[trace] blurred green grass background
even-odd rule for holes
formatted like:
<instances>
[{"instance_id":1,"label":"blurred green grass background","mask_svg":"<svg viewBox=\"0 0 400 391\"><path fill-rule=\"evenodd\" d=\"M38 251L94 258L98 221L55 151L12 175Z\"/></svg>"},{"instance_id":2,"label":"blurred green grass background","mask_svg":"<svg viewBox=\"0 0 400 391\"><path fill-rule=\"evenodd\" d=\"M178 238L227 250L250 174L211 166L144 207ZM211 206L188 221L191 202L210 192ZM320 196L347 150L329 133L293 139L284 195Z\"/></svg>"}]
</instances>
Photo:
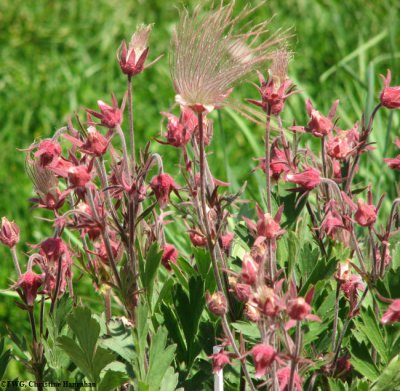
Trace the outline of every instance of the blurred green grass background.
<instances>
[{"instance_id":1,"label":"blurred green grass background","mask_svg":"<svg viewBox=\"0 0 400 391\"><path fill-rule=\"evenodd\" d=\"M24 171L24 154L15 149L28 147L35 138L46 138L63 125L69 115L86 107L96 108L96 99L110 100L112 91L121 99L126 87L116 61L116 51L122 39L129 39L138 23L155 23L150 46L150 59L165 53L161 61L134 80L134 98L136 122L137 145L144 145L145 140L160 135L160 111L167 111L174 103L174 94L169 76L168 61L169 41L181 2L154 0L99 0L95 2L86 0L57 1L47 0L3 0L0 5L0 216L4 215L20 224L22 242L39 242L49 231L47 225L35 218L41 215L40 211L31 211L27 201L31 194L31 185ZM340 98L339 125L346 130L359 118L363 110L370 111L377 99L382 84L378 76L391 67L394 83L399 84L400 34L397 21L400 9L399 1L333 0L270 0L258 9L254 19L259 20L276 15L270 28L294 28L290 47L296 52L289 73L303 93L290 99L284 120L290 124L294 116L299 123L305 120L304 99L309 96L321 112L326 113L334 99ZM248 174L256 164L251 158L261 156L263 130L226 111L222 111L223 133L217 122L210 161L217 178L230 181L237 189L245 178L249 180L249 193L260 197L257 184L262 178L258 173L249 179ZM399 134L399 113L380 113L373 134L378 149L368 157L363 157L360 175L366 182L372 182L375 196L385 191L391 200L396 196L398 175L390 171L382 161L382 157L393 156L396 152L392 143ZM20 311L13 308L13 298L3 295L0 298L0 332L4 335L6 323L14 328L22 324ZM15 276L7 249L0 247L0 288L6 288ZM178 153L170 148L153 143L153 150L161 151L167 162L167 168L172 175L177 174ZM256 90L247 83L234 93L238 99L257 96ZM240 11L245 2L237 0L236 13ZM184 3L191 7L197 2L190 1ZM19 250L27 251L27 247L22 243ZM250 5L259 5L259 1L250 1ZM389 208L388 200L383 211Z\"/></svg>"}]
</instances>

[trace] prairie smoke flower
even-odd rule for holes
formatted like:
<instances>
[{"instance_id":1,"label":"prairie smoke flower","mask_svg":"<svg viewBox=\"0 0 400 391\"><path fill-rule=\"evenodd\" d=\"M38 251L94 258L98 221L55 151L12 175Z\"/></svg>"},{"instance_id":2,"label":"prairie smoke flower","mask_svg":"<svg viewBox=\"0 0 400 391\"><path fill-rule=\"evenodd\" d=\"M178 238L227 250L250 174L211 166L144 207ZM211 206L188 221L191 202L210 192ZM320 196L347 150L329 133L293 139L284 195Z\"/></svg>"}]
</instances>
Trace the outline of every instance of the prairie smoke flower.
<instances>
[{"instance_id":1,"label":"prairie smoke flower","mask_svg":"<svg viewBox=\"0 0 400 391\"><path fill-rule=\"evenodd\" d=\"M299 185L301 189L309 191L313 189L320 184L321 180L320 172L316 169L312 167L307 167L304 171L299 173L291 174L286 175L286 180Z\"/></svg>"},{"instance_id":2,"label":"prairie smoke flower","mask_svg":"<svg viewBox=\"0 0 400 391\"><path fill-rule=\"evenodd\" d=\"M106 152L111 139L112 134L110 133L105 137L99 132L98 132L94 126L90 126L87 130L87 137L85 143L79 139L69 135L63 135L63 137L69 141L74 145L75 145L84 153L98 157L103 156Z\"/></svg>"},{"instance_id":3,"label":"prairie smoke flower","mask_svg":"<svg viewBox=\"0 0 400 391\"><path fill-rule=\"evenodd\" d=\"M230 360L228 352L222 351L218 353L215 353L212 355L208 357L211 358L213 362L212 366L213 370L213 373L217 373L222 370L225 365L230 364Z\"/></svg>"},{"instance_id":4,"label":"prairie smoke flower","mask_svg":"<svg viewBox=\"0 0 400 391\"><path fill-rule=\"evenodd\" d=\"M257 292L255 296L255 300L257 304L259 311L267 316L272 317L276 317L279 313L284 307L283 303L272 289L265 286L260 287Z\"/></svg>"},{"instance_id":5,"label":"prairie smoke flower","mask_svg":"<svg viewBox=\"0 0 400 391\"><path fill-rule=\"evenodd\" d=\"M393 169L400 170L400 155L396 156L398 157L392 158L387 158L383 159L391 169ZM398 138L397 137L395 143L398 148L400 148L400 139Z\"/></svg>"},{"instance_id":6,"label":"prairie smoke flower","mask_svg":"<svg viewBox=\"0 0 400 391\"><path fill-rule=\"evenodd\" d=\"M282 174L289 172L289 164L285 152L277 146L277 141L274 141L271 146L270 167L270 172L269 170L270 175L274 180L278 180ZM266 159L261 157L259 165L257 168L261 168L264 173L266 173L266 163L265 165Z\"/></svg>"},{"instance_id":7,"label":"prairie smoke flower","mask_svg":"<svg viewBox=\"0 0 400 391\"><path fill-rule=\"evenodd\" d=\"M117 58L122 72L131 77L135 76L144 70L144 64L147 58L149 49L148 42L152 29L152 25L146 25L142 24L137 27L135 32L132 36L128 46L127 46L125 41L122 41L121 45L117 53Z\"/></svg>"},{"instance_id":8,"label":"prairie smoke flower","mask_svg":"<svg viewBox=\"0 0 400 391\"><path fill-rule=\"evenodd\" d=\"M247 101L261 107L266 112L276 116L280 114L283 110L286 99L299 91L294 91L295 87L292 84L292 80L287 79L287 70L288 64L291 58L291 53L285 48L280 48L273 53L272 64L270 71L270 76L267 81L259 71L258 73L260 85L259 90L261 97L261 101L251 99L247 99Z\"/></svg>"},{"instance_id":9,"label":"prairie smoke flower","mask_svg":"<svg viewBox=\"0 0 400 391\"><path fill-rule=\"evenodd\" d=\"M400 321L400 299L397 299L392 302L387 310L384 314L381 319L381 323L385 325L394 323Z\"/></svg>"},{"instance_id":10,"label":"prairie smoke flower","mask_svg":"<svg viewBox=\"0 0 400 391\"><path fill-rule=\"evenodd\" d=\"M279 391L288 391L289 389L290 376L291 372L291 368L289 367L286 367L282 368L277 371L277 375L279 386ZM303 390L300 377L297 372L294 372L294 386L293 390L299 391Z\"/></svg>"},{"instance_id":11,"label":"prairie smoke flower","mask_svg":"<svg viewBox=\"0 0 400 391\"><path fill-rule=\"evenodd\" d=\"M174 245L166 243L162 248L163 251L161 261L165 268L170 271L171 269L170 263L175 263L176 265L177 256L178 258L178 252Z\"/></svg>"},{"instance_id":12,"label":"prairie smoke flower","mask_svg":"<svg viewBox=\"0 0 400 391\"><path fill-rule=\"evenodd\" d=\"M241 279L245 284L251 285L255 284L257 278L258 270L258 266L254 261L250 255L246 254L242 262L242 266Z\"/></svg>"},{"instance_id":13,"label":"prairie smoke flower","mask_svg":"<svg viewBox=\"0 0 400 391\"><path fill-rule=\"evenodd\" d=\"M306 302L304 298L300 297L296 298L288 301L287 306L287 311L290 318L294 320L304 320L311 312L311 306Z\"/></svg>"},{"instance_id":14,"label":"prairie smoke flower","mask_svg":"<svg viewBox=\"0 0 400 391\"><path fill-rule=\"evenodd\" d=\"M53 160L58 158L61 154L62 151L59 143L51 139L47 139L40 142L37 146L37 150L34 155L37 158L39 158L39 163L41 167L45 167L50 164Z\"/></svg>"},{"instance_id":15,"label":"prairie smoke flower","mask_svg":"<svg viewBox=\"0 0 400 391\"><path fill-rule=\"evenodd\" d=\"M357 122L352 129L347 131L339 130L336 131L337 135L334 137L330 137L327 143L326 147L327 153L331 158L339 160L344 160L348 157L355 153L355 148L357 143L359 139L358 126L359 126Z\"/></svg>"},{"instance_id":16,"label":"prairie smoke flower","mask_svg":"<svg viewBox=\"0 0 400 391\"><path fill-rule=\"evenodd\" d=\"M43 283L44 279L43 275L39 275L30 270L29 270L20 276L17 283L13 287L14 289L21 288L23 291L26 299L26 303L30 306L33 306L37 295L37 291Z\"/></svg>"},{"instance_id":17,"label":"prairie smoke flower","mask_svg":"<svg viewBox=\"0 0 400 391\"><path fill-rule=\"evenodd\" d=\"M358 224L364 227L368 227L374 224L376 220L377 216L377 212L376 208L373 204L369 203L365 203L363 199L358 199L357 204L358 207L355 214L355 219Z\"/></svg>"},{"instance_id":18,"label":"prairie smoke flower","mask_svg":"<svg viewBox=\"0 0 400 391\"><path fill-rule=\"evenodd\" d=\"M251 296L251 286L246 284L240 283L235 283L233 286L232 290L235 296L238 300L239 301L244 303L248 302Z\"/></svg>"},{"instance_id":19,"label":"prairie smoke flower","mask_svg":"<svg viewBox=\"0 0 400 391\"><path fill-rule=\"evenodd\" d=\"M62 207L68 194L70 193L71 189L61 192L58 188L58 180L54 172L49 169L42 167L39 161L31 158L28 154L27 156L25 166L27 173L33 184L35 191L39 198L31 198L30 201L36 203L36 207L49 209L50 210L57 210Z\"/></svg>"},{"instance_id":20,"label":"prairie smoke flower","mask_svg":"<svg viewBox=\"0 0 400 391\"><path fill-rule=\"evenodd\" d=\"M227 313L227 301L223 293L221 292L216 292L212 294L210 294L207 290L206 295L206 301L208 309L214 314L218 316L221 316Z\"/></svg>"},{"instance_id":21,"label":"prairie smoke flower","mask_svg":"<svg viewBox=\"0 0 400 391\"><path fill-rule=\"evenodd\" d=\"M276 358L277 354L273 348L273 347L267 344L258 344L253 347L251 351L253 358L255 366L256 371L255 378L259 378L263 377L266 373L268 369Z\"/></svg>"},{"instance_id":22,"label":"prairie smoke flower","mask_svg":"<svg viewBox=\"0 0 400 391\"><path fill-rule=\"evenodd\" d=\"M85 110L90 114L97 118L101 120L101 125L110 129L112 129L122 124L123 116L123 112L125 107L126 95L124 96L120 109L118 106L118 102L114 94L112 94L112 107L101 100L96 101L100 110L100 113L90 109Z\"/></svg>"},{"instance_id":23,"label":"prairie smoke flower","mask_svg":"<svg viewBox=\"0 0 400 391\"><path fill-rule=\"evenodd\" d=\"M6 217L2 217L1 225L0 230L0 242L4 244L6 246L10 248L14 247L19 241L20 237L20 231L18 226L15 222L11 221L9 221Z\"/></svg>"},{"instance_id":24,"label":"prairie smoke flower","mask_svg":"<svg viewBox=\"0 0 400 391\"><path fill-rule=\"evenodd\" d=\"M219 237L220 244L222 248L225 252L229 252L233 238L234 238L234 233L230 233L232 232L228 233L224 234L226 235L221 235L220 239Z\"/></svg>"},{"instance_id":25,"label":"prairie smoke flower","mask_svg":"<svg viewBox=\"0 0 400 391\"><path fill-rule=\"evenodd\" d=\"M400 108L400 86L390 87L391 77L391 71L389 70L388 69L386 79L382 74L381 76L384 82L384 87L380 95L380 101L382 105L383 106L389 109L396 109Z\"/></svg>"},{"instance_id":26,"label":"prairie smoke flower","mask_svg":"<svg viewBox=\"0 0 400 391\"><path fill-rule=\"evenodd\" d=\"M74 188L81 188L85 187L87 183L89 183L91 179L91 175L86 166L73 166L69 168L67 176L71 187Z\"/></svg>"},{"instance_id":27,"label":"prairie smoke flower","mask_svg":"<svg viewBox=\"0 0 400 391\"><path fill-rule=\"evenodd\" d=\"M164 144L168 144L178 148L182 146L187 144L190 140L194 131L197 126L197 117L191 109L181 106L181 114L179 118L172 114L164 112L160 113L168 119L166 139L168 140L166 142L160 141L159 142Z\"/></svg>"},{"instance_id":28,"label":"prairie smoke flower","mask_svg":"<svg viewBox=\"0 0 400 391\"><path fill-rule=\"evenodd\" d=\"M264 214L260 207L257 204L257 212L258 216L257 227L257 237L263 237L269 240L278 238L283 235L286 231L281 228L279 224L280 219L281 215L277 215L274 219L268 212Z\"/></svg>"},{"instance_id":29,"label":"prairie smoke flower","mask_svg":"<svg viewBox=\"0 0 400 391\"><path fill-rule=\"evenodd\" d=\"M258 24L247 32L234 32L235 28L241 21L255 10L245 7L239 17L233 17L233 10L234 2L225 6L221 4L218 8L203 14L199 5L191 16L186 9L181 12L179 24L176 28L172 43L171 75L177 95L176 100L179 104L190 107L197 112L211 111L217 106L221 105L237 82L273 57L270 48L284 38L275 35L259 44L255 43L265 33L267 22Z\"/></svg>"},{"instance_id":30,"label":"prairie smoke flower","mask_svg":"<svg viewBox=\"0 0 400 391\"><path fill-rule=\"evenodd\" d=\"M306 109L310 119L309 123L306 127L296 126L290 128L291 130L296 131L304 132L305 131L312 133L316 137L320 138L329 135L332 131L334 127L333 118L335 116L337 107L339 103L339 100L336 100L331 107L330 111L326 117L321 114L317 110L316 111L309 98L306 103Z\"/></svg>"},{"instance_id":31,"label":"prairie smoke flower","mask_svg":"<svg viewBox=\"0 0 400 391\"><path fill-rule=\"evenodd\" d=\"M178 188L173 179L169 174L162 173L152 178L150 186L153 191L158 202L161 208L165 208L169 202L170 193L177 190Z\"/></svg>"},{"instance_id":32,"label":"prairie smoke flower","mask_svg":"<svg viewBox=\"0 0 400 391\"><path fill-rule=\"evenodd\" d=\"M190 240L192 244L196 247L206 247L207 245L207 238L204 236L200 234L195 231L190 231L189 234Z\"/></svg>"}]
</instances>

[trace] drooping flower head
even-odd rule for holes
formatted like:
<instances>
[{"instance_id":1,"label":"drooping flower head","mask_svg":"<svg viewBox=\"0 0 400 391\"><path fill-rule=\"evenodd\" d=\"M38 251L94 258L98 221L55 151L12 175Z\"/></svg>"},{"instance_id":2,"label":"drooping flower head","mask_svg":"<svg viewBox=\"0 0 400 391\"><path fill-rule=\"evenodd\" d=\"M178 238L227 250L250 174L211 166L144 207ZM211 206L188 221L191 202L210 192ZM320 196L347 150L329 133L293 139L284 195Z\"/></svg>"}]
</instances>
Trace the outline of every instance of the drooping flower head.
<instances>
[{"instance_id":1,"label":"drooping flower head","mask_svg":"<svg viewBox=\"0 0 400 391\"><path fill-rule=\"evenodd\" d=\"M381 319L381 323L385 325L394 323L400 321L400 299L396 299L398 300L394 300L382 317Z\"/></svg>"},{"instance_id":2,"label":"drooping flower head","mask_svg":"<svg viewBox=\"0 0 400 391\"><path fill-rule=\"evenodd\" d=\"M388 69L386 79L382 74L381 76L384 82L384 87L380 95L380 101L383 106L389 109L399 109L400 107L400 86L390 87L391 77L391 73Z\"/></svg>"},{"instance_id":3,"label":"drooping flower head","mask_svg":"<svg viewBox=\"0 0 400 391\"><path fill-rule=\"evenodd\" d=\"M2 217L0 229L0 242L7 246L11 248L13 247L19 242L20 236L19 234L20 232L18 225L14 222L13 221L9 221L6 217Z\"/></svg>"},{"instance_id":4,"label":"drooping flower head","mask_svg":"<svg viewBox=\"0 0 400 391\"><path fill-rule=\"evenodd\" d=\"M259 378L263 377L266 373L268 369L276 358L277 354L273 348L273 347L267 344L258 344L253 347L251 351L254 361L256 372L255 378Z\"/></svg>"},{"instance_id":5,"label":"drooping flower head","mask_svg":"<svg viewBox=\"0 0 400 391\"><path fill-rule=\"evenodd\" d=\"M234 31L244 18L254 12L255 8L245 7L237 17L233 16L234 1L224 7L221 2L219 7L206 13L202 12L201 7L197 6L191 15L185 8L181 13L179 22L172 41L171 74L176 92L176 101L180 104L191 107L196 112L210 111L222 103L230 93L234 84L273 57L270 49L277 43L283 40L283 36L275 35L259 44L257 42L266 32L267 21L256 25L248 32Z\"/></svg>"}]
</instances>

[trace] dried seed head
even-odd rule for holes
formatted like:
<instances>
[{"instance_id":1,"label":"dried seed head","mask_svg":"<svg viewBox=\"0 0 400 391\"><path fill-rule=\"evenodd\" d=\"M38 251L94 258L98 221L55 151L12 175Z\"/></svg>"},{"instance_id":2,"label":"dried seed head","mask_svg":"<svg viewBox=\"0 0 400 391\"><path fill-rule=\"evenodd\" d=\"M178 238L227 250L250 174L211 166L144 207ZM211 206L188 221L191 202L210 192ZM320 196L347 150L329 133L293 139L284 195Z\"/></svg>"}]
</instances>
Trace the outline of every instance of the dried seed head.
<instances>
[{"instance_id":1,"label":"dried seed head","mask_svg":"<svg viewBox=\"0 0 400 391\"><path fill-rule=\"evenodd\" d=\"M197 6L191 15L185 8L181 13L179 22L172 41L171 74L175 89L177 94L176 98L177 102L199 112L213 110L216 106L221 105L237 82L272 58L271 47L285 39L282 35L276 33L266 40L262 38L267 31L268 21L252 26L248 32L239 31L234 32L238 24L242 23L242 20L254 12L256 8L245 7L237 18L233 16L234 1L224 7L221 2L219 7L206 13L201 12L201 7Z\"/></svg>"},{"instance_id":2,"label":"dried seed head","mask_svg":"<svg viewBox=\"0 0 400 391\"><path fill-rule=\"evenodd\" d=\"M287 77L288 69L288 65L292 58L293 54L287 48L283 47L276 50L273 57L271 66L270 71L271 76L273 79L275 87L277 88L287 80L288 76Z\"/></svg>"}]
</instances>

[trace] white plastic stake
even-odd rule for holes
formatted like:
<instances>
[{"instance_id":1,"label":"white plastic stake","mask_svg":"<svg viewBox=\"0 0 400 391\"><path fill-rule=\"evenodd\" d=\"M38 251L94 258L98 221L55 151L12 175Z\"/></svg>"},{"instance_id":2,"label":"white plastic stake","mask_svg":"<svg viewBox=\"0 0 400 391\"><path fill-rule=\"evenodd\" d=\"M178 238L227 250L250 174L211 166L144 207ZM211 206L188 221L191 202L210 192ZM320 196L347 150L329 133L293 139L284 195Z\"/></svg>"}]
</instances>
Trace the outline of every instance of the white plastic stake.
<instances>
[{"instance_id":1,"label":"white plastic stake","mask_svg":"<svg viewBox=\"0 0 400 391\"><path fill-rule=\"evenodd\" d=\"M221 370L215 373L214 376L214 391L223 391L224 389L223 375L223 371L221 368ZM215 354L219 353L222 349L222 347L220 346L214 346L213 349L213 354Z\"/></svg>"}]
</instances>

